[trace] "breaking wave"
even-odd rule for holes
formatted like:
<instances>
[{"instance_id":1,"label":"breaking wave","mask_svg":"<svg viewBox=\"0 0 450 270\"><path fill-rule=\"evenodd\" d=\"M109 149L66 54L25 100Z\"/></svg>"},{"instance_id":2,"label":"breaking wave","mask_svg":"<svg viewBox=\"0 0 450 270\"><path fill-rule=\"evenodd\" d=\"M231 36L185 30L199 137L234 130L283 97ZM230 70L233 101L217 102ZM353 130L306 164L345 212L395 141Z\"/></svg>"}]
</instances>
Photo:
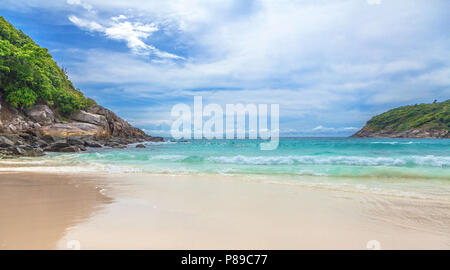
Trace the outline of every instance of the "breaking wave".
<instances>
[{"instance_id":1,"label":"breaking wave","mask_svg":"<svg viewBox=\"0 0 450 270\"><path fill-rule=\"evenodd\" d=\"M370 166L421 166L442 167L446 167L450 166L450 157L434 156L413 156L392 158L390 157L373 157L351 156L330 156L326 157L320 156L249 156L238 155L234 156L220 156L207 158L207 160L218 163L231 164L267 165L288 164L294 164L343 165Z\"/></svg>"}]
</instances>

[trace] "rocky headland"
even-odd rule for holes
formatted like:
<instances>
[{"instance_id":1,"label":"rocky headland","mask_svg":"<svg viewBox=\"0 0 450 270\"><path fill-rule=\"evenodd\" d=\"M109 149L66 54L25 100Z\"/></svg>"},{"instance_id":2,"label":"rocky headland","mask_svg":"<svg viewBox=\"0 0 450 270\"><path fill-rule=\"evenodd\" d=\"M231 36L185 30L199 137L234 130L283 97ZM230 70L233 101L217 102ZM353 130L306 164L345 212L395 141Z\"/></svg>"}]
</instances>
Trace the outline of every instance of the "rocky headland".
<instances>
[{"instance_id":1,"label":"rocky headland","mask_svg":"<svg viewBox=\"0 0 450 270\"><path fill-rule=\"evenodd\" d=\"M450 99L442 102L434 102L430 104L418 104L396 108L376 116L369 120L365 126L351 137L370 138L381 137L390 138L450 138Z\"/></svg>"},{"instance_id":2,"label":"rocky headland","mask_svg":"<svg viewBox=\"0 0 450 270\"><path fill-rule=\"evenodd\" d=\"M146 134L141 130L132 126L113 112L98 105L94 105L82 110L73 113L67 118L63 118L53 109L47 105L34 105L22 111L11 106L2 101L1 103L0 126L0 157L4 158L16 156L41 156L48 152L74 152L85 151L89 148L99 148L103 147L120 148L125 148L129 144L148 141L159 142L164 140L160 137L153 137Z\"/></svg>"}]
</instances>

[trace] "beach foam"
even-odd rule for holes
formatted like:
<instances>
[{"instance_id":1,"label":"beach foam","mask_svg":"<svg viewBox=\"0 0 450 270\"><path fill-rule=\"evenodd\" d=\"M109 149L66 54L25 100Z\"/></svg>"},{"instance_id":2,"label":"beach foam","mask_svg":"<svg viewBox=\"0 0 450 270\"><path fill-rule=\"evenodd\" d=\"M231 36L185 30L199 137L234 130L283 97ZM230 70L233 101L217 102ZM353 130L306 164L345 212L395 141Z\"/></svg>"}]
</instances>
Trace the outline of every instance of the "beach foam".
<instances>
[{"instance_id":1,"label":"beach foam","mask_svg":"<svg viewBox=\"0 0 450 270\"><path fill-rule=\"evenodd\" d=\"M220 156L207 158L207 160L219 163L232 164L270 165L283 164L309 164L344 165L371 166L392 166L419 165L439 167L450 166L450 157L439 157L430 155L425 157L421 156L401 157L396 158L384 157L343 156L331 156L327 157L315 156L249 156L238 155L234 156Z\"/></svg>"}]
</instances>

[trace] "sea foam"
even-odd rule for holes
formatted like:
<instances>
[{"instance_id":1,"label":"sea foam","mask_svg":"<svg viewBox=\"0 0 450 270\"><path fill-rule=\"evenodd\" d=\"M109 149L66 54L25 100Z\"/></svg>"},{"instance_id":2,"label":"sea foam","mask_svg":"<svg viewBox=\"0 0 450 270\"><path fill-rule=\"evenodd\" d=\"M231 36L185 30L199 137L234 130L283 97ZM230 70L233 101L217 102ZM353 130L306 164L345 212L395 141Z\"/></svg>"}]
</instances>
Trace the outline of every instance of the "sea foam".
<instances>
[{"instance_id":1,"label":"sea foam","mask_svg":"<svg viewBox=\"0 0 450 270\"><path fill-rule=\"evenodd\" d=\"M219 156L206 158L208 159L206 160L218 163L231 164L267 165L288 164L302 164L335 165L345 165L368 166L399 166L414 165L438 167L445 167L450 166L450 157L432 156L433 155L424 156L392 157L375 157L353 156L284 156L249 156L237 155L235 156Z\"/></svg>"}]
</instances>

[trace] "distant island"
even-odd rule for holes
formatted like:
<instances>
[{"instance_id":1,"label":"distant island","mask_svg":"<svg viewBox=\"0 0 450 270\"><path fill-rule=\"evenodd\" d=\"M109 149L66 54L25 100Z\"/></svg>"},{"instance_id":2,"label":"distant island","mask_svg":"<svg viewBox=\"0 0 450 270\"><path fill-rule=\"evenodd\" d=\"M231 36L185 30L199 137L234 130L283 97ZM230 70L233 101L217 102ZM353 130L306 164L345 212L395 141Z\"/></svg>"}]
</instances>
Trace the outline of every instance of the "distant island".
<instances>
[{"instance_id":1,"label":"distant island","mask_svg":"<svg viewBox=\"0 0 450 270\"><path fill-rule=\"evenodd\" d=\"M87 147L106 147L122 148L131 143L147 141L162 141L162 138L149 136L139 129L132 126L111 111L100 106L93 100L85 97L81 91L75 88L66 73L65 69L59 67L46 48L42 48L29 37L0 16L0 157L17 156L39 156L47 152L72 152L85 151Z\"/></svg>"},{"instance_id":2,"label":"distant island","mask_svg":"<svg viewBox=\"0 0 450 270\"><path fill-rule=\"evenodd\" d=\"M424 104L405 106L393 109L376 116L369 120L365 126L351 137L377 137L400 138L450 138L450 99L443 102L434 102L431 104Z\"/></svg>"}]
</instances>

